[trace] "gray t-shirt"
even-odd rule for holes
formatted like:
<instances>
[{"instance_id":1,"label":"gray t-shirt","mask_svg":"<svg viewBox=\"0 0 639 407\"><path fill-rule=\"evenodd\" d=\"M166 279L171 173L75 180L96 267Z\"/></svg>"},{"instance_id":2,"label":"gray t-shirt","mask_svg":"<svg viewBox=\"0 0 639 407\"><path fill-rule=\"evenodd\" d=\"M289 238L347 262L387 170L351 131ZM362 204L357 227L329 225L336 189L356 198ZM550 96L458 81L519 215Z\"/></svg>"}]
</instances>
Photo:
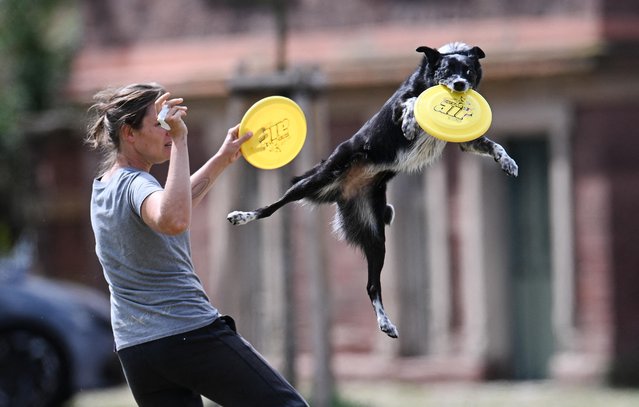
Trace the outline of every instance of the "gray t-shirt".
<instances>
[{"instance_id":1,"label":"gray t-shirt","mask_svg":"<svg viewBox=\"0 0 639 407\"><path fill-rule=\"evenodd\" d=\"M153 231L143 221L140 214L143 201L151 194L163 189L150 173L133 169L120 169L106 182L94 179L91 203L91 221L95 236L97 256L102 266L111 293L111 317L116 346L118 350L157 339L185 332L208 325L219 316L218 310L212 306L194 269L191 258L189 231L173 237Z\"/></svg>"}]
</instances>

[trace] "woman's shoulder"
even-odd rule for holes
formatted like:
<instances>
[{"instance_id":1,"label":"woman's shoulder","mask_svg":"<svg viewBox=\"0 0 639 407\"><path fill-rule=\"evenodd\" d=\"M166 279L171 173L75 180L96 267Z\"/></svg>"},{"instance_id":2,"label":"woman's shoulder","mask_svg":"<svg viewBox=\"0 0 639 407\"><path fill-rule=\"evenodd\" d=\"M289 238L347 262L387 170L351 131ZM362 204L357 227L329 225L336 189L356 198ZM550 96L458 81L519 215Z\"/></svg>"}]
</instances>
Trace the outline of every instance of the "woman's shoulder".
<instances>
[{"instance_id":1,"label":"woman's shoulder","mask_svg":"<svg viewBox=\"0 0 639 407\"><path fill-rule=\"evenodd\" d=\"M119 184L123 182L130 182L137 178L140 178L154 183L158 183L155 177L151 174L145 171L138 169L130 167L120 167L109 170L99 177L95 179L95 181L104 184Z\"/></svg>"}]
</instances>

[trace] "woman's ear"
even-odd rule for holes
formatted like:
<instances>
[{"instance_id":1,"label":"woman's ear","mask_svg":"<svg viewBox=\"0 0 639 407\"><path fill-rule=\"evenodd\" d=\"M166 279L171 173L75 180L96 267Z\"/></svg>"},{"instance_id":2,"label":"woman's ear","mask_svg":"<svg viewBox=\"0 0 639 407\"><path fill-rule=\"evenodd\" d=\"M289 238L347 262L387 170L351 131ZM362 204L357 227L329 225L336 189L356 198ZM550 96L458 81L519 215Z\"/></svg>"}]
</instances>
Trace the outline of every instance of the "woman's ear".
<instances>
[{"instance_id":1,"label":"woman's ear","mask_svg":"<svg viewBox=\"0 0 639 407\"><path fill-rule=\"evenodd\" d=\"M135 137L135 131L129 124L125 124L121 127L120 134L120 140L126 142L131 143L134 141Z\"/></svg>"}]
</instances>

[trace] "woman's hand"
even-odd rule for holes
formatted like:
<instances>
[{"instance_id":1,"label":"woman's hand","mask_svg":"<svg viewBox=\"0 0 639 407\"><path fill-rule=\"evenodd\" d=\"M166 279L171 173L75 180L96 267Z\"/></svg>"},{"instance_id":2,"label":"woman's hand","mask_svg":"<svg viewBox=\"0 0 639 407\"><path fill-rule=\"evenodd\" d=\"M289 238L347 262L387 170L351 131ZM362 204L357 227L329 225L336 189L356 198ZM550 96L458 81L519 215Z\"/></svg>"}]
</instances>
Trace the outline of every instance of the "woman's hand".
<instances>
[{"instance_id":1,"label":"woman's hand","mask_svg":"<svg viewBox=\"0 0 639 407\"><path fill-rule=\"evenodd\" d=\"M192 203L193 207L197 206L212 187L218 176L231 164L238 159L241 154L240 147L245 141L252 137L252 133L248 132L239 138L239 124L228 130L226 137L222 145L216 154L212 157L198 170L191 176L192 194Z\"/></svg>"},{"instance_id":2,"label":"woman's hand","mask_svg":"<svg viewBox=\"0 0 639 407\"><path fill-rule=\"evenodd\" d=\"M170 126L169 134L171 138L175 139L185 137L188 133L188 129L183 119L187 114L188 108L180 104L184 102L183 98L177 98L169 99L171 93L167 92L160 96L155 102L156 116L161 111L163 106L167 105L169 109L164 121Z\"/></svg>"},{"instance_id":3,"label":"woman's hand","mask_svg":"<svg viewBox=\"0 0 639 407\"><path fill-rule=\"evenodd\" d=\"M229 129L222 145L216 154L222 161L228 165L234 162L241 156L241 152L240 148L242 144L252 137L252 132L249 132L239 137L239 123L237 125Z\"/></svg>"}]
</instances>

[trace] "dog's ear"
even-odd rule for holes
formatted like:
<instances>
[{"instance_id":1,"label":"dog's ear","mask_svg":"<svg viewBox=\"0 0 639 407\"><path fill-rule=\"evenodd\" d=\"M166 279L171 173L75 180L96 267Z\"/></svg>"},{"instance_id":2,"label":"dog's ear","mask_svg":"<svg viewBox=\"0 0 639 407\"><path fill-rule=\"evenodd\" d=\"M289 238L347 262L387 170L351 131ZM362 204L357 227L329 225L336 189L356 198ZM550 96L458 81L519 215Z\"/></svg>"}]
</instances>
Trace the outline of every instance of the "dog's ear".
<instances>
[{"instance_id":1,"label":"dog's ear","mask_svg":"<svg viewBox=\"0 0 639 407\"><path fill-rule=\"evenodd\" d=\"M429 62L433 64L434 64L441 58L441 54L436 50L425 46L421 46L416 49L416 51L424 54Z\"/></svg>"},{"instance_id":2,"label":"dog's ear","mask_svg":"<svg viewBox=\"0 0 639 407\"><path fill-rule=\"evenodd\" d=\"M476 46L475 46L470 50L468 51L468 55L472 57L474 57L478 59L481 59L485 57L485 53L484 52L480 47Z\"/></svg>"}]
</instances>

